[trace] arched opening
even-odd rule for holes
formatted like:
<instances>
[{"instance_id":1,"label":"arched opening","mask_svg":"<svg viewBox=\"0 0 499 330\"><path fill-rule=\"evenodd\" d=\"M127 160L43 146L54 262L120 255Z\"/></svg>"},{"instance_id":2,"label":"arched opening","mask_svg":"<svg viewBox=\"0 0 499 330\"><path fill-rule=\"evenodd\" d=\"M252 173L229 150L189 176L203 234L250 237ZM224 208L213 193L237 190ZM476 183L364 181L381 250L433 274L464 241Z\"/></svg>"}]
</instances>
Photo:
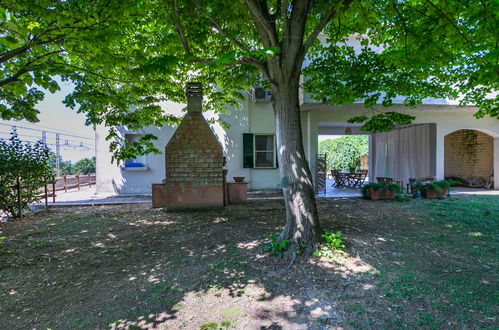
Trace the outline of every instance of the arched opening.
<instances>
[{"instance_id":1,"label":"arched opening","mask_svg":"<svg viewBox=\"0 0 499 330\"><path fill-rule=\"evenodd\" d=\"M477 130L469 129L462 129L446 135L444 139L444 174L445 178L451 178L457 180L462 181L464 186L475 188L493 188L494 160L494 138L487 134Z\"/></svg>"}]
</instances>

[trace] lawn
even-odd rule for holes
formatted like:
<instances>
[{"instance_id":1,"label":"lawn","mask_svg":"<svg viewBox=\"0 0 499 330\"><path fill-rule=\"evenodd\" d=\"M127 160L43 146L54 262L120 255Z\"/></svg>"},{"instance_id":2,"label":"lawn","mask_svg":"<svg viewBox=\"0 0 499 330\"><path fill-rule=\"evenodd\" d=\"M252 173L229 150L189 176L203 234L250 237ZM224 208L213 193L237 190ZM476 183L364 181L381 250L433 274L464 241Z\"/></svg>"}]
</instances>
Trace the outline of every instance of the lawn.
<instances>
[{"instance_id":1,"label":"lawn","mask_svg":"<svg viewBox=\"0 0 499 330\"><path fill-rule=\"evenodd\" d=\"M257 201L220 210L188 212L168 212L143 206L117 206L56 209L27 216L24 220L0 225L5 239L0 250L0 323L4 329L29 328L45 329L100 328L273 329L294 329L339 327L350 328L496 328L497 324L497 258L499 203L498 197L454 197L448 200L399 202L369 201L358 199L322 199L318 201L320 216L324 229L343 232L346 242L345 254L336 254L334 260L323 258L300 258L291 268L287 268L289 260L268 256L261 247L269 235L283 225L284 205L282 201Z\"/></svg>"}]
</instances>

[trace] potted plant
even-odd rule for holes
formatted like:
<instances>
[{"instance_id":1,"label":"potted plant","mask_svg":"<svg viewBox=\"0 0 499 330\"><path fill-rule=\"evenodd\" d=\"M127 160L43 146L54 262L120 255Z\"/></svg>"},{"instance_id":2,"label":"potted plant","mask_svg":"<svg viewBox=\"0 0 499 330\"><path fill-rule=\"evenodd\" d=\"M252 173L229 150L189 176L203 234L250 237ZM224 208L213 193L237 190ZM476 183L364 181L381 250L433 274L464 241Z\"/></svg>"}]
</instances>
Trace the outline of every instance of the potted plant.
<instances>
[{"instance_id":1,"label":"potted plant","mask_svg":"<svg viewBox=\"0 0 499 330\"><path fill-rule=\"evenodd\" d=\"M364 198L372 200L376 200L380 199L380 193L381 185L378 183L370 183L363 186L361 191Z\"/></svg>"},{"instance_id":2,"label":"potted plant","mask_svg":"<svg viewBox=\"0 0 499 330\"><path fill-rule=\"evenodd\" d=\"M395 196L401 192L401 191L400 187L396 184L392 183L381 183L382 187L381 192L382 190L382 198L385 199L395 199Z\"/></svg>"},{"instance_id":3,"label":"potted plant","mask_svg":"<svg viewBox=\"0 0 499 330\"><path fill-rule=\"evenodd\" d=\"M364 197L372 200L385 199L395 199L395 196L401 192L401 190L399 186L395 184L391 183L382 182L380 183L370 183L366 185L362 189L362 193Z\"/></svg>"},{"instance_id":4,"label":"potted plant","mask_svg":"<svg viewBox=\"0 0 499 330\"><path fill-rule=\"evenodd\" d=\"M443 198L447 197L450 190L450 185L448 181L446 180L442 180L434 182L424 184L421 188L422 196L428 199Z\"/></svg>"},{"instance_id":5,"label":"potted plant","mask_svg":"<svg viewBox=\"0 0 499 330\"><path fill-rule=\"evenodd\" d=\"M234 181L234 182L239 183L243 183L245 178L246 177L233 177Z\"/></svg>"}]
</instances>

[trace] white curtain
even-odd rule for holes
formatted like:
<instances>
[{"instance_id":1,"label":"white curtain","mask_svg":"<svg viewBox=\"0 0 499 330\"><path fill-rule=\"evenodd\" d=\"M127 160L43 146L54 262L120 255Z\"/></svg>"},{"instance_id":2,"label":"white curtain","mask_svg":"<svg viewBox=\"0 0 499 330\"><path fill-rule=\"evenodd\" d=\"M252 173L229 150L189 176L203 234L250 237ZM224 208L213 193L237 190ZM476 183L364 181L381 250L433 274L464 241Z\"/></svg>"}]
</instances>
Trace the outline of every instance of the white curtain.
<instances>
[{"instance_id":1,"label":"white curtain","mask_svg":"<svg viewBox=\"0 0 499 330\"><path fill-rule=\"evenodd\" d=\"M374 174L377 177L383 176L392 178L395 180L401 180L405 183L409 182L409 178L421 178L431 176L430 156L431 148L431 124L421 124L401 128L387 133L378 133L374 134L375 151Z\"/></svg>"}]
</instances>

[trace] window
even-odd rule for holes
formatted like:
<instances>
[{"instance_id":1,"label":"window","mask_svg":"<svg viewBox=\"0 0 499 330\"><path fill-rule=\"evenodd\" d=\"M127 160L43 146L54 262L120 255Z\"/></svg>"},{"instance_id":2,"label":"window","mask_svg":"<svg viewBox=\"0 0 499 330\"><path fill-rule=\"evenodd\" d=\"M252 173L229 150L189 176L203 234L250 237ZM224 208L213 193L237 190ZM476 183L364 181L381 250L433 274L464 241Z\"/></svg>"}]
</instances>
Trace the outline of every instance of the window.
<instances>
[{"instance_id":1,"label":"window","mask_svg":"<svg viewBox=\"0 0 499 330\"><path fill-rule=\"evenodd\" d=\"M274 135L258 135L254 134L254 168L275 168L275 144Z\"/></svg>"},{"instance_id":2,"label":"window","mask_svg":"<svg viewBox=\"0 0 499 330\"><path fill-rule=\"evenodd\" d=\"M277 168L278 164L276 156L276 143L274 134L263 134L243 133L243 168Z\"/></svg>"},{"instance_id":3,"label":"window","mask_svg":"<svg viewBox=\"0 0 499 330\"><path fill-rule=\"evenodd\" d=\"M255 164L255 168L271 168L275 167L275 146L274 135L265 135L255 134L255 144L254 142L255 150L255 158L254 156Z\"/></svg>"},{"instance_id":4,"label":"window","mask_svg":"<svg viewBox=\"0 0 499 330\"><path fill-rule=\"evenodd\" d=\"M147 157L138 155L134 158L128 159L125 160L124 164L125 168L145 168L146 166L146 158ZM133 143L139 141L140 139L143 135L141 134L125 134L125 146L129 146Z\"/></svg>"}]
</instances>

